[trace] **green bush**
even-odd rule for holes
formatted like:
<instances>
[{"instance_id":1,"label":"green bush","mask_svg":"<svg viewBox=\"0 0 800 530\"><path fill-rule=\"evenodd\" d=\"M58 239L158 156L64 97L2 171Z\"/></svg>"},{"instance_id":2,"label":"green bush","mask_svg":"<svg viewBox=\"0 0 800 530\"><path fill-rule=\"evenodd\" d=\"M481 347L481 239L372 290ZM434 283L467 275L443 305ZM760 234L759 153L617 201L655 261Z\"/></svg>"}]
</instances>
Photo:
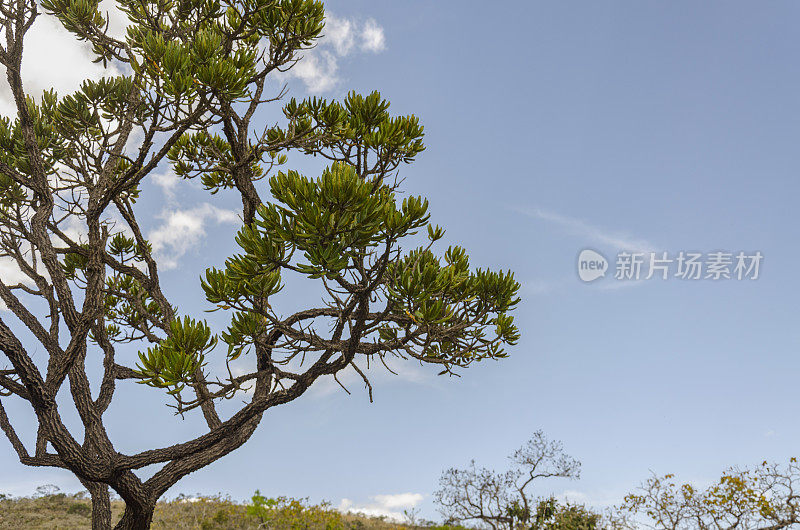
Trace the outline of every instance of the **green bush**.
<instances>
[{"instance_id":1,"label":"green bush","mask_svg":"<svg viewBox=\"0 0 800 530\"><path fill-rule=\"evenodd\" d=\"M286 497L269 498L262 496L258 490L252 498L252 504L247 509L247 514L258 519L264 526L272 529L317 528L328 530L344 530L346 527L341 513L331 508L330 504L325 502L318 505L308 505L308 499L295 499Z\"/></svg>"},{"instance_id":2,"label":"green bush","mask_svg":"<svg viewBox=\"0 0 800 530\"><path fill-rule=\"evenodd\" d=\"M83 503L76 503L70 505L67 509L67 514L72 514L81 515L86 517L90 517L92 510L90 505Z\"/></svg>"}]
</instances>

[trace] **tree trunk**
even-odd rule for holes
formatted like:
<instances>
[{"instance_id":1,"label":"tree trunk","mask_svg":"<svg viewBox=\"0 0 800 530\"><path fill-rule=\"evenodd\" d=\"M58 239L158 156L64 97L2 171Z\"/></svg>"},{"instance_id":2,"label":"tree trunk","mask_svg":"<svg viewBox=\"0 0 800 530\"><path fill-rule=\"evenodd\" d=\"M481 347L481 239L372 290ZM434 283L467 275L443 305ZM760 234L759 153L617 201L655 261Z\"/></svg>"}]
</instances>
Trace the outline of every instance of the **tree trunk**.
<instances>
[{"instance_id":1,"label":"tree trunk","mask_svg":"<svg viewBox=\"0 0 800 530\"><path fill-rule=\"evenodd\" d=\"M108 486L105 484L81 480L82 484L86 487L90 494L92 505L91 517L92 523L92 530L107 530L111 529L111 506Z\"/></svg>"},{"instance_id":2,"label":"tree trunk","mask_svg":"<svg viewBox=\"0 0 800 530\"><path fill-rule=\"evenodd\" d=\"M90 491L92 502L92 530L107 530L111 528L111 508L109 492L107 485L103 485L95 491Z\"/></svg>"},{"instance_id":3,"label":"tree trunk","mask_svg":"<svg viewBox=\"0 0 800 530\"><path fill-rule=\"evenodd\" d=\"M115 527L115 530L148 530L152 522L155 505L154 503L151 505L138 505L127 504L123 516Z\"/></svg>"}]
</instances>

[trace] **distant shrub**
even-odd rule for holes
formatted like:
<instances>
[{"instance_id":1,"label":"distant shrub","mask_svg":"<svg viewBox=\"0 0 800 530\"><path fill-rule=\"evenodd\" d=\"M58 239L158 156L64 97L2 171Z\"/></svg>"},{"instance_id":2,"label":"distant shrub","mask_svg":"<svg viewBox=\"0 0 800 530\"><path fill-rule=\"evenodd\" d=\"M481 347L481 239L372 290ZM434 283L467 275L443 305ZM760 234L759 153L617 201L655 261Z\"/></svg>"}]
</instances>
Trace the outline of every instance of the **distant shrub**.
<instances>
[{"instance_id":1,"label":"distant shrub","mask_svg":"<svg viewBox=\"0 0 800 530\"><path fill-rule=\"evenodd\" d=\"M92 516L91 515L92 510L90 505L85 503L79 502L70 505L67 509L67 513L70 514L80 515L86 517Z\"/></svg>"},{"instance_id":2,"label":"distant shrub","mask_svg":"<svg viewBox=\"0 0 800 530\"><path fill-rule=\"evenodd\" d=\"M228 497L220 495L212 496L192 496L180 495L175 500L168 502L161 502L157 505L152 528L167 528L171 530L184 529L216 530L247 529L256 528L257 525L251 517L247 515L245 505L237 503Z\"/></svg>"},{"instance_id":3,"label":"distant shrub","mask_svg":"<svg viewBox=\"0 0 800 530\"><path fill-rule=\"evenodd\" d=\"M562 504L553 498L549 498L539 502L535 515L533 529L560 530L597 530L601 528L602 520L600 515L591 511L582 505L566 503Z\"/></svg>"},{"instance_id":4,"label":"distant shrub","mask_svg":"<svg viewBox=\"0 0 800 530\"><path fill-rule=\"evenodd\" d=\"M252 504L247 509L247 514L258 519L263 526L276 530L300 528L318 528L328 530L343 530L347 528L340 512L333 509L329 503L324 502L318 505L308 505L308 499L295 499L286 497L269 498L262 496L258 490L251 500Z\"/></svg>"}]
</instances>

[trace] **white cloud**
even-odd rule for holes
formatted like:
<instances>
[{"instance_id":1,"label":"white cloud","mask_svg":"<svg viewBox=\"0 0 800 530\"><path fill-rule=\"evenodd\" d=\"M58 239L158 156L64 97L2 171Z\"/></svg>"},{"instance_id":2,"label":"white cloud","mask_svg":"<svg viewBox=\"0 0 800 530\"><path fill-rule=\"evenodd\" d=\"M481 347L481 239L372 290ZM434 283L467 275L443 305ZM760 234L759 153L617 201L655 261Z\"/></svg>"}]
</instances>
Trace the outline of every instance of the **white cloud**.
<instances>
[{"instance_id":1,"label":"white cloud","mask_svg":"<svg viewBox=\"0 0 800 530\"><path fill-rule=\"evenodd\" d=\"M44 89L54 88L60 95L71 93L78 89L83 79L97 79L101 77L119 75L121 70L112 63L107 66L92 62L89 43L79 41L62 27L59 21L53 16L42 14L25 37L25 50L23 60L23 80L26 91L37 99ZM299 62L282 77L299 79L310 93L318 94L330 91L340 82L338 58L348 56L355 48L364 52L379 53L387 47L384 29L372 18L361 20L327 14L324 34L315 48L307 51ZM98 7L108 19L108 35L118 39L124 39L129 22L126 14L119 10L114 0L103 0ZM15 115L17 111L6 83L2 82L0 86L0 115Z\"/></svg>"},{"instance_id":2,"label":"white cloud","mask_svg":"<svg viewBox=\"0 0 800 530\"><path fill-rule=\"evenodd\" d=\"M88 226L81 220L83 219L72 215L68 217L60 228L69 239L77 243L85 242L88 238Z\"/></svg>"},{"instance_id":3,"label":"white cloud","mask_svg":"<svg viewBox=\"0 0 800 530\"><path fill-rule=\"evenodd\" d=\"M0 257L0 280L7 285L15 285L21 283L26 284L30 284L31 280L21 271L16 263L12 258L6 257Z\"/></svg>"},{"instance_id":4,"label":"white cloud","mask_svg":"<svg viewBox=\"0 0 800 530\"><path fill-rule=\"evenodd\" d=\"M162 173L155 173L151 175L154 183L161 188L164 194L167 198L172 199L175 197L175 191L181 180L172 170L168 169Z\"/></svg>"},{"instance_id":5,"label":"white cloud","mask_svg":"<svg viewBox=\"0 0 800 530\"><path fill-rule=\"evenodd\" d=\"M144 132L142 128L138 126L134 126L131 132L128 137L125 147L125 152L138 152L142 145L143 140L145 136Z\"/></svg>"},{"instance_id":6,"label":"white cloud","mask_svg":"<svg viewBox=\"0 0 800 530\"><path fill-rule=\"evenodd\" d=\"M127 33L127 28L130 22L127 15L119 9L115 0L102 0L99 5L99 10L108 18L108 25L107 34L111 37L123 41Z\"/></svg>"},{"instance_id":7,"label":"white cloud","mask_svg":"<svg viewBox=\"0 0 800 530\"><path fill-rule=\"evenodd\" d=\"M636 238L624 233L607 230L590 224L582 220L562 215L536 208L531 209L515 208L516 211L525 215L547 221L558 225L574 235L589 239L594 243L606 245L622 250L647 253L655 252L656 246L645 240Z\"/></svg>"},{"instance_id":8,"label":"white cloud","mask_svg":"<svg viewBox=\"0 0 800 530\"><path fill-rule=\"evenodd\" d=\"M324 35L335 50L338 55L344 56L348 54L355 44L356 32L356 23L352 20L344 18L340 18L329 14L326 18L326 22Z\"/></svg>"},{"instance_id":9,"label":"white cloud","mask_svg":"<svg viewBox=\"0 0 800 530\"><path fill-rule=\"evenodd\" d=\"M0 280L7 286L22 284L32 287L36 284L21 270L14 259L10 257L4 256L0 258ZM0 311L4 311L8 309L4 301L0 300ZM40 269L38 272L48 278L46 271Z\"/></svg>"},{"instance_id":10,"label":"white cloud","mask_svg":"<svg viewBox=\"0 0 800 530\"><path fill-rule=\"evenodd\" d=\"M406 518L402 511L411 509L418 505L424 498L423 494L415 493L401 493L399 494L391 494L377 495L370 497L371 502L364 504L356 504L351 500L346 498L342 499L338 509L342 512L359 513L369 516L380 517L382 516L397 522L403 522Z\"/></svg>"},{"instance_id":11,"label":"white cloud","mask_svg":"<svg viewBox=\"0 0 800 530\"><path fill-rule=\"evenodd\" d=\"M302 81L309 92L313 94L318 94L328 91L334 87L340 80L337 75L338 67L338 63L336 55L331 51L323 49L316 49L308 52L304 58L294 65L292 69L288 71L287 75L298 79Z\"/></svg>"},{"instance_id":12,"label":"white cloud","mask_svg":"<svg viewBox=\"0 0 800 530\"><path fill-rule=\"evenodd\" d=\"M326 17L326 23L322 38L318 40L316 47L305 52L303 58L283 76L287 78L294 78L302 81L308 91L313 94L319 94L332 90L341 80L339 76L339 59L348 55L354 50L358 41L360 51L375 53L383 51L386 47L384 29L372 18L362 22L356 19L350 18L338 17L329 13Z\"/></svg>"},{"instance_id":13,"label":"white cloud","mask_svg":"<svg viewBox=\"0 0 800 530\"><path fill-rule=\"evenodd\" d=\"M206 235L207 225L209 221L219 224L224 223L235 223L238 219L236 213L230 210L220 209L208 203L204 203L194 208L185 210L167 210L159 216L165 221L162 225L149 233L149 239L153 247L154 252L165 270L177 268L179 259L192 249L198 246Z\"/></svg>"},{"instance_id":14,"label":"white cloud","mask_svg":"<svg viewBox=\"0 0 800 530\"><path fill-rule=\"evenodd\" d=\"M421 502L424 497L418 493L403 493L399 494L377 495L372 498L380 505L390 509L407 508L412 508Z\"/></svg>"},{"instance_id":15,"label":"white cloud","mask_svg":"<svg viewBox=\"0 0 800 530\"><path fill-rule=\"evenodd\" d=\"M367 51L377 53L386 49L384 30L374 19L368 19L363 26L361 34L361 49Z\"/></svg>"},{"instance_id":16,"label":"white cloud","mask_svg":"<svg viewBox=\"0 0 800 530\"><path fill-rule=\"evenodd\" d=\"M39 99L44 89L54 88L60 95L71 93L78 89L83 79L97 79L101 77L119 75L119 71L114 65L104 68L102 64L92 63L90 57L90 46L84 42L80 42L71 34L65 30L54 16L41 13L25 37L22 68L23 84L27 93ZM0 115L16 115L16 109L7 83L4 78L0 84Z\"/></svg>"}]
</instances>

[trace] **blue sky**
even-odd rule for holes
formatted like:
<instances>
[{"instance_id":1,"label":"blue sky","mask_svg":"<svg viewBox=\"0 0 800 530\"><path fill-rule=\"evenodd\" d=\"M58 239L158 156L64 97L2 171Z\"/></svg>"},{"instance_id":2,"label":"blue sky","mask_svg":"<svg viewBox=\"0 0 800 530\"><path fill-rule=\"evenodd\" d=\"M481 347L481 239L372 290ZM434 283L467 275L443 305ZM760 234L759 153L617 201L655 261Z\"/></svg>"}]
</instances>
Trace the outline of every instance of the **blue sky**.
<instances>
[{"instance_id":1,"label":"blue sky","mask_svg":"<svg viewBox=\"0 0 800 530\"><path fill-rule=\"evenodd\" d=\"M180 482L171 493L228 493L243 500L257 488L267 495L291 495L387 512L417 503L424 516L437 517L430 496L444 467L466 465L470 459L501 469L507 456L538 428L564 443L566 451L584 463L580 481L543 484L541 491L600 506L618 501L653 471L704 484L716 478L724 468L798 456L800 394L794 380L800 366L797 298L800 230L795 212L800 161L800 35L795 31L800 5L790 1L484 2L327 1L336 22L302 74L287 78L294 96L342 97L349 91L381 90L396 113L415 113L425 126L427 150L403 172L407 192L429 197L434 221L447 229L446 242L465 245L474 265L513 269L524 288L517 318L523 337L505 361L474 366L455 379L436 377L434 368L395 364L401 375L375 374L375 404L354 381L350 397L325 382L298 401L270 411L246 447ZM162 277L182 307L199 307L198 274L207 266L220 263L233 248L235 196L208 196L192 185L173 182L165 170L148 187L143 214L151 217L149 230L176 266ZM583 248L595 248L611 259L624 246L667 251L760 251L764 257L758 281L646 281L615 289L611 278L584 285L576 274L576 257ZM123 389L108 416L111 433L125 452L198 433L199 419L172 417L161 394L137 387ZM29 495L37 485L52 482L67 490L80 488L68 475L20 466L6 443L0 455L0 491ZM292 165L313 175L319 163L293 158ZM127 420L147 421L150 432Z\"/></svg>"}]
</instances>

